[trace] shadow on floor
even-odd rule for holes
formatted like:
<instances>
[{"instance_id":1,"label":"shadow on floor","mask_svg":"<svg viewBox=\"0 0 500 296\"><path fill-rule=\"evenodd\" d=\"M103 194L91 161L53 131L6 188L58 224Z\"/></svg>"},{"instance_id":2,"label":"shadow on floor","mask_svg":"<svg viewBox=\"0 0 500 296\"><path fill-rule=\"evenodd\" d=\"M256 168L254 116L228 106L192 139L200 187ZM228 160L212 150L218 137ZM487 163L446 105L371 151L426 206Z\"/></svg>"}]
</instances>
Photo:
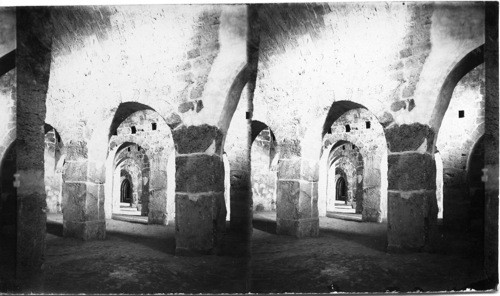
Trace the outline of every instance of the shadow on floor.
<instances>
[{"instance_id":1,"label":"shadow on floor","mask_svg":"<svg viewBox=\"0 0 500 296\"><path fill-rule=\"evenodd\" d=\"M276 221L272 221L267 219L261 218L254 218L252 222L253 224L253 228L266 232L270 234L274 234L278 233L276 231L277 226L276 225Z\"/></svg>"},{"instance_id":2,"label":"shadow on floor","mask_svg":"<svg viewBox=\"0 0 500 296\"><path fill-rule=\"evenodd\" d=\"M54 222L56 221L51 221L47 220L46 225L46 232L59 237L63 237L63 227L62 223Z\"/></svg>"},{"instance_id":3,"label":"shadow on floor","mask_svg":"<svg viewBox=\"0 0 500 296\"><path fill-rule=\"evenodd\" d=\"M106 240L115 240L113 239L123 240L128 242L140 244L148 247L167 254L174 255L175 251L175 238L173 235L165 236L151 236L136 234L130 234L125 232L113 230L106 230ZM63 225L61 222L48 220L46 224L47 233L60 237L63 237ZM132 225L138 223L128 222L121 222ZM167 227L173 227L171 226L164 226Z\"/></svg>"},{"instance_id":4,"label":"shadow on floor","mask_svg":"<svg viewBox=\"0 0 500 296\"><path fill-rule=\"evenodd\" d=\"M106 239L113 239L117 238L122 240L143 245L160 252L172 255L175 255L175 238L173 235L164 237L147 237L115 231L106 231Z\"/></svg>"},{"instance_id":5,"label":"shadow on floor","mask_svg":"<svg viewBox=\"0 0 500 296\"><path fill-rule=\"evenodd\" d=\"M348 240L359 244L372 249L382 252L386 252L387 246L387 234L378 234L380 233L372 234L356 233L334 229L324 228L320 228L320 236L333 236L344 240Z\"/></svg>"}]
</instances>

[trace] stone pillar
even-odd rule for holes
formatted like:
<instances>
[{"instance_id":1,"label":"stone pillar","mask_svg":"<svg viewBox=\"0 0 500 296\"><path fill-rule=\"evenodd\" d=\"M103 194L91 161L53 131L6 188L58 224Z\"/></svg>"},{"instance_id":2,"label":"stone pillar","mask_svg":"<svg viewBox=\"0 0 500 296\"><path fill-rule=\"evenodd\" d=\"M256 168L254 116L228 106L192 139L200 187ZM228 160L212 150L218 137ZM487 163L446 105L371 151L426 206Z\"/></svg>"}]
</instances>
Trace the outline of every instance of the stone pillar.
<instances>
[{"instance_id":1,"label":"stone pillar","mask_svg":"<svg viewBox=\"0 0 500 296\"><path fill-rule=\"evenodd\" d=\"M87 147L85 142L76 142L72 141L67 144L66 149L66 163L63 175L63 190L62 194L63 202L63 235L66 237L73 237L80 238L84 240L97 239L105 239L105 233L104 194L104 185L93 178L93 174L98 166L94 163L87 160Z\"/></svg>"},{"instance_id":2,"label":"stone pillar","mask_svg":"<svg viewBox=\"0 0 500 296\"><path fill-rule=\"evenodd\" d=\"M366 156L364 167L363 189L362 206L362 217L363 221L372 222L382 222L381 196L381 176L380 165L381 159L371 156Z\"/></svg>"},{"instance_id":3,"label":"stone pillar","mask_svg":"<svg viewBox=\"0 0 500 296\"><path fill-rule=\"evenodd\" d=\"M432 152L432 144L434 137L434 132L427 125L416 124L396 126L386 130L386 136L389 144L388 167L388 251L414 251L429 250L436 239L437 229L437 216L438 210L436 198L436 172L435 163Z\"/></svg>"},{"instance_id":4,"label":"stone pillar","mask_svg":"<svg viewBox=\"0 0 500 296\"><path fill-rule=\"evenodd\" d=\"M16 144L17 156L16 162L19 183L15 184L17 188L17 251L16 274L23 291L38 288L42 265L44 260L46 228L46 196L44 182L44 135L43 131L46 109L45 104L50 72L52 29L49 10L44 8L28 8L18 7L16 16L17 44L16 56L17 86L17 127L17 140Z\"/></svg>"},{"instance_id":5,"label":"stone pillar","mask_svg":"<svg viewBox=\"0 0 500 296\"><path fill-rule=\"evenodd\" d=\"M364 192L363 194L364 174L364 166L362 157L361 153L358 153L358 163L356 169L356 194L355 199L356 205L355 210L357 214L362 214L363 210L363 198Z\"/></svg>"},{"instance_id":6,"label":"stone pillar","mask_svg":"<svg viewBox=\"0 0 500 296\"><path fill-rule=\"evenodd\" d=\"M148 217L148 224L154 224L167 225L168 220L167 217L167 182L168 178L166 169L168 160L161 151L159 154L154 154L149 156L151 168L150 170L149 187L149 201L148 206L149 210Z\"/></svg>"},{"instance_id":7,"label":"stone pillar","mask_svg":"<svg viewBox=\"0 0 500 296\"><path fill-rule=\"evenodd\" d=\"M318 203L318 188L317 165L313 160L303 160L299 157L295 157L290 159L281 159L278 172L276 213L277 217L277 233L299 237L317 236L319 232Z\"/></svg>"},{"instance_id":8,"label":"stone pillar","mask_svg":"<svg viewBox=\"0 0 500 296\"><path fill-rule=\"evenodd\" d=\"M492 288L494 288L498 282L498 253L499 195L499 118L498 57L498 50L499 46L498 41L498 2L487 2L485 5L486 16L485 20L486 30L485 53L484 57L485 61L485 74L486 78L485 85L485 134L484 138L485 148L485 164L486 168L485 177L485 237L484 246L486 275L492 282Z\"/></svg>"},{"instance_id":9,"label":"stone pillar","mask_svg":"<svg viewBox=\"0 0 500 296\"><path fill-rule=\"evenodd\" d=\"M176 213L175 217L176 227L175 235L176 243L176 255L208 254L218 252L225 224L225 218L226 214L224 196L224 169L221 151L220 151L222 135L216 127L205 125L200 126L193 126L176 129L173 134L177 152L176 163Z\"/></svg>"},{"instance_id":10,"label":"stone pillar","mask_svg":"<svg viewBox=\"0 0 500 296\"><path fill-rule=\"evenodd\" d=\"M140 198L142 200L140 201L141 207L141 216L148 216L149 210L149 190L150 172L149 163L144 163L145 167L143 168L142 173L143 179L142 177L141 183L143 187L142 190L142 194Z\"/></svg>"}]
</instances>

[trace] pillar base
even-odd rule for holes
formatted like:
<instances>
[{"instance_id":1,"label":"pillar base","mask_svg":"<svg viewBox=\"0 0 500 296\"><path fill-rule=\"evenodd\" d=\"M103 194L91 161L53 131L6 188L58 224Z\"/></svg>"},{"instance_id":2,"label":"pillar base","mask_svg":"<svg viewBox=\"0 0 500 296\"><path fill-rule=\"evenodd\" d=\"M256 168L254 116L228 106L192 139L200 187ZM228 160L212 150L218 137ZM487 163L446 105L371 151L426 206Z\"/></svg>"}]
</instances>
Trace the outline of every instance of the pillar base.
<instances>
[{"instance_id":1,"label":"pillar base","mask_svg":"<svg viewBox=\"0 0 500 296\"><path fill-rule=\"evenodd\" d=\"M389 208L388 225L388 243L387 250L394 252L402 252L429 251L433 250L437 241L437 210L438 212L435 190L418 190L420 191L402 192L389 192L388 197Z\"/></svg>"},{"instance_id":2,"label":"pillar base","mask_svg":"<svg viewBox=\"0 0 500 296\"><path fill-rule=\"evenodd\" d=\"M167 214L163 212L159 211L152 211L150 210L148 214L148 224L154 224L163 225L167 225L168 223Z\"/></svg>"},{"instance_id":3,"label":"pillar base","mask_svg":"<svg viewBox=\"0 0 500 296\"><path fill-rule=\"evenodd\" d=\"M225 209L224 192L218 193L204 193L182 194L176 194L175 238L176 242L176 247L175 254L181 256L191 256L198 255L215 254L218 250L222 238L222 234L225 222Z\"/></svg>"},{"instance_id":4,"label":"pillar base","mask_svg":"<svg viewBox=\"0 0 500 296\"><path fill-rule=\"evenodd\" d=\"M298 238L307 237L314 237L318 236L319 232L319 218L315 218L294 220L285 219L277 218L277 234L282 235L287 235L294 236Z\"/></svg>"},{"instance_id":5,"label":"pillar base","mask_svg":"<svg viewBox=\"0 0 500 296\"><path fill-rule=\"evenodd\" d=\"M100 240L105 239L106 235L106 224L105 220L100 220L96 221L77 222L71 221L63 221L63 237L70 237L79 238L85 240L91 240L95 239Z\"/></svg>"}]
</instances>

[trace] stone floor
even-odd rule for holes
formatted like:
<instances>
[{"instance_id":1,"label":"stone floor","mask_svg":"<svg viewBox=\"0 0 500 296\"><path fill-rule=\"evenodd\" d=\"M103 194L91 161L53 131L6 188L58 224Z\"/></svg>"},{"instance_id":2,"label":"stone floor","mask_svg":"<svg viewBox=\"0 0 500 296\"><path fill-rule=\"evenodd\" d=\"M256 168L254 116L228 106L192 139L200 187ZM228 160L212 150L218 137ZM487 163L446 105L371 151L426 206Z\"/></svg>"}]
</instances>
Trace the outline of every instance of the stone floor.
<instances>
[{"instance_id":1,"label":"stone floor","mask_svg":"<svg viewBox=\"0 0 500 296\"><path fill-rule=\"evenodd\" d=\"M372 292L425 290L430 291L446 291L465 288L469 284L483 279L482 266L479 252L480 242L466 233L443 235L442 249L434 254L423 253L413 254L389 254L385 252L386 224L363 223L330 218L320 218L320 237L300 239L276 235L275 212L259 212L254 215L254 226L251 261L225 256L177 257L173 255L175 246L173 225L161 226L113 220L107 220L107 240L84 242L76 239L62 238L62 217L58 215L48 215L46 260L41 288L36 292L55 293L166 293L172 292L199 293L245 292L249 290L256 293L291 292L329 292L333 291L358 292L368 291Z\"/></svg>"},{"instance_id":2,"label":"stone floor","mask_svg":"<svg viewBox=\"0 0 500 296\"><path fill-rule=\"evenodd\" d=\"M477 250L483 249L480 240L467 233L442 235L440 250L435 253L389 254L385 252L387 224L367 223L330 218L320 218L320 234L318 238L299 239L275 235L275 213L259 212L254 214L254 223L252 269L252 291L257 293L306 292L326 293L333 291L354 292L417 291L440 291L461 290L470 284L484 279L481 256Z\"/></svg>"}]
</instances>

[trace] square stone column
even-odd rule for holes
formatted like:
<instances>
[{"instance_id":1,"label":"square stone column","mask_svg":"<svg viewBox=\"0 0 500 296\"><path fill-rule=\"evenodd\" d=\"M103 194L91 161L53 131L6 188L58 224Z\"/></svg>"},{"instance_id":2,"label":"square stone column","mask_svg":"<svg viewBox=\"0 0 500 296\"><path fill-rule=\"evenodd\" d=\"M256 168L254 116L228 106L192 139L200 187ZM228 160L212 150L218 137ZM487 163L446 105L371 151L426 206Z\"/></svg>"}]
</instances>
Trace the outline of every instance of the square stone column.
<instances>
[{"instance_id":1,"label":"square stone column","mask_svg":"<svg viewBox=\"0 0 500 296\"><path fill-rule=\"evenodd\" d=\"M176 157L176 214L175 218L176 226L175 234L176 242L176 255L183 255L210 254L217 252L222 238L222 233L225 223L226 213L224 195L224 170L222 158L217 155L197 154L189 154Z\"/></svg>"},{"instance_id":2,"label":"square stone column","mask_svg":"<svg viewBox=\"0 0 500 296\"><path fill-rule=\"evenodd\" d=\"M388 251L414 251L429 250L436 238L437 232L437 216L438 210L436 196L436 173L435 162L431 153L405 152L403 153L395 153L389 154L388 161Z\"/></svg>"},{"instance_id":3,"label":"square stone column","mask_svg":"<svg viewBox=\"0 0 500 296\"><path fill-rule=\"evenodd\" d=\"M86 157L87 153L85 143L73 143L68 143L67 150L66 162L63 174L62 196L63 206L63 235L66 237L73 237L80 238L84 240L97 239L105 239L105 234L104 194L104 185L99 183L93 182L91 176L94 166L87 161Z\"/></svg>"},{"instance_id":4,"label":"square stone column","mask_svg":"<svg viewBox=\"0 0 500 296\"><path fill-rule=\"evenodd\" d=\"M299 158L281 159L278 173L276 214L277 216L277 233L299 237L317 236L319 232L318 199L317 164L311 161L303 161Z\"/></svg>"}]
</instances>

